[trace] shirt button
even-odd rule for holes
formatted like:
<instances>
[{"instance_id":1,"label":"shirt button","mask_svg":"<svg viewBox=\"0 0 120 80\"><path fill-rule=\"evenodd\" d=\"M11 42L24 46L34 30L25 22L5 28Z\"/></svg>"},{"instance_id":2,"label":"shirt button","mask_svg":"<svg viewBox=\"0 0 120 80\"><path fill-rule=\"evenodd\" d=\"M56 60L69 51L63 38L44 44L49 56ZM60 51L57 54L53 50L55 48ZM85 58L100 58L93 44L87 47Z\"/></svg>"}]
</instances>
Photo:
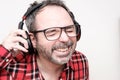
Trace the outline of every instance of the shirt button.
<instances>
[{"instance_id":1,"label":"shirt button","mask_svg":"<svg viewBox=\"0 0 120 80\"><path fill-rule=\"evenodd\" d=\"M10 59L6 59L6 62L10 61L8 60Z\"/></svg>"}]
</instances>

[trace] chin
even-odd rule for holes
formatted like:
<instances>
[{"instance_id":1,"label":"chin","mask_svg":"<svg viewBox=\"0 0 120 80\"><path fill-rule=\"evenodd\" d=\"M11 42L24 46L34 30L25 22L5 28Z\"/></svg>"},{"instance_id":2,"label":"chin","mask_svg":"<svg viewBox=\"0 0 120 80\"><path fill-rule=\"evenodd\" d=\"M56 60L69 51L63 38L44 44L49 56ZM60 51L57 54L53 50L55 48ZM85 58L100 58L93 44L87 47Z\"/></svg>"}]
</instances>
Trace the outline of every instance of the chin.
<instances>
[{"instance_id":1,"label":"chin","mask_svg":"<svg viewBox=\"0 0 120 80\"><path fill-rule=\"evenodd\" d=\"M54 59L56 58L52 59L52 63L53 62L56 64L62 65L68 63L68 62L70 59L70 57L61 57L63 58L59 57L61 58Z\"/></svg>"}]
</instances>

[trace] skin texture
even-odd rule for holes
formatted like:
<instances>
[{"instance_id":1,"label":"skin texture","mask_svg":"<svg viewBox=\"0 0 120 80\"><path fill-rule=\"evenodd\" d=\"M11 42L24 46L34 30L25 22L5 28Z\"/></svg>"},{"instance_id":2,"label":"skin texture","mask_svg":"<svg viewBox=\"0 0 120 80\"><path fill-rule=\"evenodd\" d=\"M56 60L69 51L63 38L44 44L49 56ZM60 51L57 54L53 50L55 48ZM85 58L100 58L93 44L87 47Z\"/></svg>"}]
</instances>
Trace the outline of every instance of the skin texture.
<instances>
[{"instance_id":1,"label":"skin texture","mask_svg":"<svg viewBox=\"0 0 120 80\"><path fill-rule=\"evenodd\" d=\"M45 36L44 37L44 33L38 33L37 32L36 37L32 38L33 44L36 49L37 49L38 53L37 61L38 63L39 69L42 73L45 78L49 80L51 77L52 75L53 79L51 80L58 79L59 76L64 66L63 64L67 63L75 49L76 45L76 37L68 37L66 33L62 29L62 33L59 39L51 41L47 40ZM42 30L52 27L62 27L70 25L74 24L73 23L73 22L67 11L63 8L58 6L48 6L44 7L42 10L41 9L38 13L35 19L35 25L37 30Z\"/></svg>"},{"instance_id":2,"label":"skin texture","mask_svg":"<svg viewBox=\"0 0 120 80\"><path fill-rule=\"evenodd\" d=\"M35 36L37 37L35 41L34 39L34 44L38 51L40 57L45 57L43 58L53 63L58 64L63 64L67 62L68 62L69 58L70 58L72 53L73 53L76 46L76 37L71 37L71 38L67 36L67 35L63 30L62 33L59 39L58 40L48 41L44 35L44 33L39 33ZM37 30L43 30L47 28L54 27L62 27L70 25L74 24L73 23L73 22L71 18L67 12L62 7L54 6L48 6L44 8L43 7L42 11L40 11L37 15L35 21L36 19L35 23L36 21L36 26ZM49 43L49 47L48 45Z\"/></svg>"}]
</instances>

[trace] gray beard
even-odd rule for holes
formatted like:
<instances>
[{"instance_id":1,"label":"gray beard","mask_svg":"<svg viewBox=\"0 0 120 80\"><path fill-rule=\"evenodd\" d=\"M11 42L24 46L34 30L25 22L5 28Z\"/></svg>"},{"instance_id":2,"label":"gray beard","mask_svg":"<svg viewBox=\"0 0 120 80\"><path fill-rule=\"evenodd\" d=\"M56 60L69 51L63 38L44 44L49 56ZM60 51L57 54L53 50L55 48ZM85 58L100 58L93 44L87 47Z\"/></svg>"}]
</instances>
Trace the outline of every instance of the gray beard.
<instances>
[{"instance_id":1,"label":"gray beard","mask_svg":"<svg viewBox=\"0 0 120 80\"><path fill-rule=\"evenodd\" d=\"M57 64L61 64L59 65L67 63L69 60L69 59L74 51L74 50L76 46L76 44L75 44L71 41L64 43L60 43L55 45L50 49L52 50L46 50L48 49L43 46L37 43L36 49L37 48L38 55L43 57L49 61L52 61L50 62ZM59 48L66 48L67 47L72 47L72 49L69 54L68 59L67 61L59 62L52 58L52 55L53 51Z\"/></svg>"}]
</instances>

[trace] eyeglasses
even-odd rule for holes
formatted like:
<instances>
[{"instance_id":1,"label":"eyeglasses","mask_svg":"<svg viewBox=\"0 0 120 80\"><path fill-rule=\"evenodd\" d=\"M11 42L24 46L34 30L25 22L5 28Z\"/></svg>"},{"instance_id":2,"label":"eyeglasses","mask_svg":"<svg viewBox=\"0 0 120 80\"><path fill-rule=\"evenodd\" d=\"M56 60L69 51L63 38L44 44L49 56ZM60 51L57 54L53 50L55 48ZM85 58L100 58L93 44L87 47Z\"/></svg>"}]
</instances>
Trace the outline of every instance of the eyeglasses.
<instances>
[{"instance_id":1,"label":"eyeglasses","mask_svg":"<svg viewBox=\"0 0 120 80\"><path fill-rule=\"evenodd\" d=\"M43 30L31 31L32 33L37 34L35 33L43 32L46 38L46 39L52 41L50 40L55 40L60 38L62 31L63 30L64 30L68 37L74 37L78 35L78 31L75 25L68 25L70 26L60 27L56 27L48 28Z\"/></svg>"}]
</instances>

